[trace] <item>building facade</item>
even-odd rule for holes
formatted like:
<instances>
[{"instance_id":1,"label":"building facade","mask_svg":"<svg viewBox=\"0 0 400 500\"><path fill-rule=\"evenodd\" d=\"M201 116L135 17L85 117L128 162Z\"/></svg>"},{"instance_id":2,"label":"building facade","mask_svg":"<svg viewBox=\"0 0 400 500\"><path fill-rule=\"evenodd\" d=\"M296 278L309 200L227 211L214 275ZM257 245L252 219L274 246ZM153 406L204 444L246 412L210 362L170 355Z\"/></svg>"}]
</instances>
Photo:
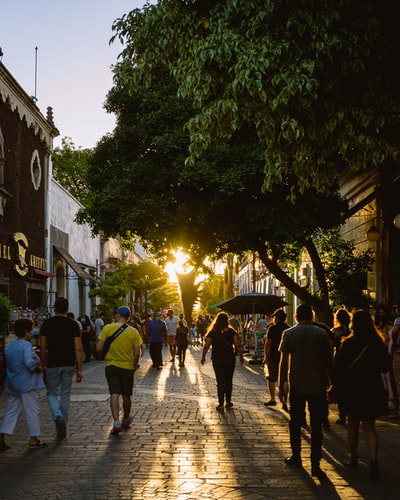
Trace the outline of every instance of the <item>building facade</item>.
<instances>
[{"instance_id":1,"label":"building facade","mask_svg":"<svg viewBox=\"0 0 400 500\"><path fill-rule=\"evenodd\" d=\"M82 206L72 195L50 176L48 199L48 225L49 243L47 257L51 276L48 282L48 303L54 303L55 297L60 296L68 298L71 311L77 316L81 314L86 314L90 317L96 311L96 301L89 296L90 288L96 286L98 275L98 265L100 261L102 250L102 245L100 237L92 237L90 228L87 224L79 225L75 222L76 214Z\"/></svg>"},{"instance_id":2,"label":"building facade","mask_svg":"<svg viewBox=\"0 0 400 500\"><path fill-rule=\"evenodd\" d=\"M9 297L14 305L21 308L35 308L46 303L46 293L47 281L50 277L47 259L48 233L46 227L46 213L50 160L53 147L53 138L59 134L53 122L51 109L47 109L47 117L43 116L31 96L25 93L2 63L0 63L0 291Z\"/></svg>"}]
</instances>

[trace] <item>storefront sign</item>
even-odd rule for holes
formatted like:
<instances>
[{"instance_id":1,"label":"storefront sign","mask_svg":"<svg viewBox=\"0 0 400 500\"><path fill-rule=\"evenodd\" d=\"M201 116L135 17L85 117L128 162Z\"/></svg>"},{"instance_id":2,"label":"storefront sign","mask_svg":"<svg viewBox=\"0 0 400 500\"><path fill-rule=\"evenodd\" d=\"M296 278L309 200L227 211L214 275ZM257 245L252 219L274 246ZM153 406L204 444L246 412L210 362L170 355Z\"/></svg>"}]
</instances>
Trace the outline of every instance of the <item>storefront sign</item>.
<instances>
[{"instance_id":1,"label":"storefront sign","mask_svg":"<svg viewBox=\"0 0 400 500\"><path fill-rule=\"evenodd\" d=\"M13 262L13 269L21 276L27 276L30 267L46 271L47 263L46 259L28 253L29 246L29 242L25 235L21 232L17 232L12 235L13 246L8 245L0 242L0 260L5 260Z\"/></svg>"}]
</instances>

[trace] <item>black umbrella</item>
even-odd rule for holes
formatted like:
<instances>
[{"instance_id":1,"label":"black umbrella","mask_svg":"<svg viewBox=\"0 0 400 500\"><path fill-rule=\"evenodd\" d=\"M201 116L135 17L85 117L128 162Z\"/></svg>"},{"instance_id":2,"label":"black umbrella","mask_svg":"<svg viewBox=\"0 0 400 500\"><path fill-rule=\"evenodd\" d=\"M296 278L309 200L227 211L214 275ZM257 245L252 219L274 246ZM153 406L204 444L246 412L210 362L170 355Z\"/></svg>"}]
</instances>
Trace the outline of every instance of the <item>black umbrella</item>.
<instances>
[{"instance_id":1,"label":"black umbrella","mask_svg":"<svg viewBox=\"0 0 400 500\"><path fill-rule=\"evenodd\" d=\"M289 304L278 296L269 294L257 293L247 293L238 295L232 298L214 305L213 308L217 307L232 314L265 314L270 315L278 309Z\"/></svg>"},{"instance_id":2,"label":"black umbrella","mask_svg":"<svg viewBox=\"0 0 400 500\"><path fill-rule=\"evenodd\" d=\"M211 307L221 309L232 314L252 314L254 319L254 314L263 314L270 315L278 309L289 304L281 298L275 295L259 293L248 293L238 295L226 301L215 304ZM254 346L255 350L254 355L254 360L257 360L257 333L254 328Z\"/></svg>"}]
</instances>

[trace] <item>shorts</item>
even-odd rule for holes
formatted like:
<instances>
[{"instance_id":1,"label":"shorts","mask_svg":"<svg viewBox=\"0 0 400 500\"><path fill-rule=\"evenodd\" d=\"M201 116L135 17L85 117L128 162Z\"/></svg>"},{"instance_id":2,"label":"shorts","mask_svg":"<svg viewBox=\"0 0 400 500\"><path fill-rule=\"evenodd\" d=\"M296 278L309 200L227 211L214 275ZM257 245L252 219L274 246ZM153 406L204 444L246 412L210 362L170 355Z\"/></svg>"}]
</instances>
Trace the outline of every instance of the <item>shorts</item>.
<instances>
[{"instance_id":1,"label":"shorts","mask_svg":"<svg viewBox=\"0 0 400 500\"><path fill-rule=\"evenodd\" d=\"M278 360L271 359L273 360L268 360L267 364L268 368L268 378L267 376L268 381L273 382L271 383L276 383L278 379L279 364Z\"/></svg>"},{"instance_id":2,"label":"shorts","mask_svg":"<svg viewBox=\"0 0 400 500\"><path fill-rule=\"evenodd\" d=\"M117 394L127 396L131 396L133 392L134 370L127 369L118 367L113 365L110 365L105 367L105 373L108 384L110 394Z\"/></svg>"},{"instance_id":3,"label":"shorts","mask_svg":"<svg viewBox=\"0 0 400 500\"><path fill-rule=\"evenodd\" d=\"M175 340L176 336L174 335L168 335L167 338L167 345L175 345Z\"/></svg>"}]
</instances>

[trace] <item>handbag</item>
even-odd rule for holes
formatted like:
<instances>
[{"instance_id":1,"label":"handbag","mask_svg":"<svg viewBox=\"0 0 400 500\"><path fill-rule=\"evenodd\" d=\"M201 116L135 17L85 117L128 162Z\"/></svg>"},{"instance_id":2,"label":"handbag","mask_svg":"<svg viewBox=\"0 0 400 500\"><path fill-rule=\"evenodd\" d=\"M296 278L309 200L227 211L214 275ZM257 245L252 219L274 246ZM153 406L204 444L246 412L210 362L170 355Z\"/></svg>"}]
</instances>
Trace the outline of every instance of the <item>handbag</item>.
<instances>
[{"instance_id":1,"label":"handbag","mask_svg":"<svg viewBox=\"0 0 400 500\"><path fill-rule=\"evenodd\" d=\"M106 354L107 354L112 343L128 326L128 325L129 324L125 323L119 328L118 328L116 332L115 332L104 341L104 343L102 351L102 359L105 359Z\"/></svg>"}]
</instances>

